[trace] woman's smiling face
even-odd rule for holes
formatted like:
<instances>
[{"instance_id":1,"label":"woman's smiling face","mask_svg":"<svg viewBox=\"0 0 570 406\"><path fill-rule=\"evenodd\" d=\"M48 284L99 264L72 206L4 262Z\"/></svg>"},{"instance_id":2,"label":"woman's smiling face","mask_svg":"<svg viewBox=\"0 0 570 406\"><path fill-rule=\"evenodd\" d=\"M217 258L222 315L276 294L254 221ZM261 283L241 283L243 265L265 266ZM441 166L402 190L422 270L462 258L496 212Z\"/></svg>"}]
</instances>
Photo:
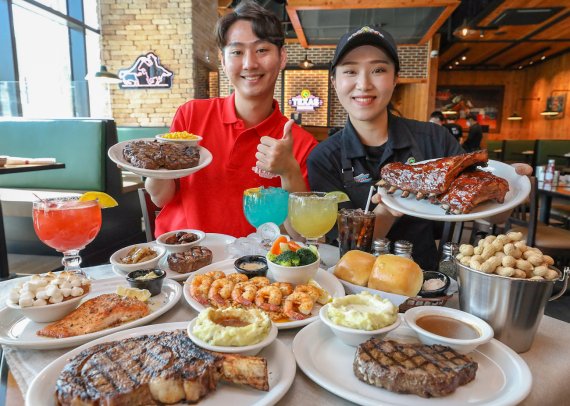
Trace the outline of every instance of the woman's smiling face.
<instances>
[{"instance_id":1,"label":"woman's smiling face","mask_svg":"<svg viewBox=\"0 0 570 406\"><path fill-rule=\"evenodd\" d=\"M382 49L369 45L363 45L348 52L336 66L332 81L340 102L348 113L352 122L359 121L372 121L386 113L387 109L397 82L394 62Z\"/></svg>"}]
</instances>

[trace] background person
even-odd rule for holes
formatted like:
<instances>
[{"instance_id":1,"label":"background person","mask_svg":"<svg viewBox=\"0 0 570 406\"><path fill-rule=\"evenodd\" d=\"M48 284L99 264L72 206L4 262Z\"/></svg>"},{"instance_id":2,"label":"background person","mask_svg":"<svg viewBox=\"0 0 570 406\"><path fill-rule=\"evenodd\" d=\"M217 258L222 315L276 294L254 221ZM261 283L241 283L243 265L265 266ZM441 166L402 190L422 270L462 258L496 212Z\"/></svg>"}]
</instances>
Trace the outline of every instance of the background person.
<instances>
[{"instance_id":1,"label":"background person","mask_svg":"<svg viewBox=\"0 0 570 406\"><path fill-rule=\"evenodd\" d=\"M448 130L457 141L460 142L461 140L463 130L461 126L456 123L455 122L455 116L451 116L447 118L446 119L443 125L443 126L448 129Z\"/></svg>"},{"instance_id":2,"label":"background person","mask_svg":"<svg viewBox=\"0 0 570 406\"><path fill-rule=\"evenodd\" d=\"M466 152L471 152L476 151L481 149L482 133L482 129L477 120L477 116L473 113L469 113L466 117L469 128L467 139L463 143L462 145Z\"/></svg>"},{"instance_id":3,"label":"background person","mask_svg":"<svg viewBox=\"0 0 570 406\"><path fill-rule=\"evenodd\" d=\"M443 125L445 121L445 118L442 112L440 111L435 111L431 113L430 116L429 122L431 122L438 125Z\"/></svg>"},{"instance_id":4,"label":"background person","mask_svg":"<svg viewBox=\"0 0 570 406\"><path fill-rule=\"evenodd\" d=\"M156 236L175 229L192 228L210 232L227 234L238 237L247 235L255 230L244 217L242 206L242 196L245 189L260 186L280 186L291 192L307 190L307 175L306 160L311 150L317 143L313 136L282 115L277 102L273 98L275 84L280 71L285 67L287 61L282 26L275 15L253 2L241 2L233 12L221 17L216 26L216 39L222 54L222 66L235 92L228 97L205 100L192 100L179 107L171 126L171 131L186 131L201 135L203 139L200 145L212 152L213 160L209 166L178 181L148 178L144 184L154 203L162 209L156 220ZM270 179L261 177L251 170L256 167L280 176Z\"/></svg>"}]
</instances>

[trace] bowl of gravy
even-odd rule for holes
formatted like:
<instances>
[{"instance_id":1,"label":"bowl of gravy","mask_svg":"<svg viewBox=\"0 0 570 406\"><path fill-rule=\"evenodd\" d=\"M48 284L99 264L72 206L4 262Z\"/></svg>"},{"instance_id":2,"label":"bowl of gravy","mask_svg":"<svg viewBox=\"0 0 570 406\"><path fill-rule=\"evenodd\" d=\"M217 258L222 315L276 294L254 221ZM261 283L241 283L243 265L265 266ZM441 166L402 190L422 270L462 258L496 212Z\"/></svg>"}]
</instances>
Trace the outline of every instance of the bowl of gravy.
<instances>
[{"instance_id":1,"label":"bowl of gravy","mask_svg":"<svg viewBox=\"0 0 570 406\"><path fill-rule=\"evenodd\" d=\"M436 344L448 346L460 353L465 354L469 353L476 349L479 345L485 344L493 338L494 332L491 326L483 320L471 314L455 309L438 306L421 306L407 310L404 315L404 318L409 327L414 330L420 340L423 344L432 345Z\"/></svg>"}]
</instances>

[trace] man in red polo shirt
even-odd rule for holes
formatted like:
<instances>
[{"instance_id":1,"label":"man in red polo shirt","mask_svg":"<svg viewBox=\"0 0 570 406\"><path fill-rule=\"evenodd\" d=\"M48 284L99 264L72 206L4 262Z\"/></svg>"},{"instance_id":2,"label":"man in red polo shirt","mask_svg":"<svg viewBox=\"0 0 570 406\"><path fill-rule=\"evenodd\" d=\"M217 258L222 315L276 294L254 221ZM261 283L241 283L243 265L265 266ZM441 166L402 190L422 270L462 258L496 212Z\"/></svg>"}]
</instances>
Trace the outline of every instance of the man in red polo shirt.
<instances>
[{"instance_id":1,"label":"man in red polo shirt","mask_svg":"<svg viewBox=\"0 0 570 406\"><path fill-rule=\"evenodd\" d=\"M156 220L156 236L175 229L194 228L209 232L229 234L238 237L255 231L245 218L242 207L242 196L245 189L261 186L279 186L291 192L308 190L306 160L311 151L317 143L313 136L283 116L273 96L275 84L280 71L285 67L287 59L284 43L284 35L277 17L254 2L242 2L233 12L222 17L216 27L217 42L222 52L222 66L234 89L234 93L229 97L189 101L179 108L172 123L171 131L188 131L202 136L201 145L212 153L213 161L209 166L178 181L147 178L145 186L156 205L163 208ZM278 175L273 178L261 177L252 167Z\"/></svg>"}]
</instances>

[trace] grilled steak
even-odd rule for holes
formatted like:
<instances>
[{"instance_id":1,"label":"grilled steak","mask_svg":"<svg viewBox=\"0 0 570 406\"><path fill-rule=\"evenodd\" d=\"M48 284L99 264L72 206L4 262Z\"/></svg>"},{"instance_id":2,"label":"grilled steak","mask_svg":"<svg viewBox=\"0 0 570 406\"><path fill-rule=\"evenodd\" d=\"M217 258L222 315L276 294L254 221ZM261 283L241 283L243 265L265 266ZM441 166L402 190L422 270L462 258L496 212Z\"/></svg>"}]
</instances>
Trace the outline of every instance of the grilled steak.
<instances>
[{"instance_id":1,"label":"grilled steak","mask_svg":"<svg viewBox=\"0 0 570 406\"><path fill-rule=\"evenodd\" d=\"M455 391L458 386L466 384L475 378L478 364L467 357L456 352L449 347L438 345L404 344L389 340L384 340L372 338L359 346L356 353L353 368L355 375L362 381L375 386L384 388L394 392L415 394L424 397L438 397L447 395Z\"/></svg>"},{"instance_id":2,"label":"grilled steak","mask_svg":"<svg viewBox=\"0 0 570 406\"><path fill-rule=\"evenodd\" d=\"M197 147L157 141L148 141L139 140L127 143L123 149L123 156L129 163L135 167L154 170L159 169L166 169L173 170L190 168L198 165L200 157L199 151Z\"/></svg>"},{"instance_id":3,"label":"grilled steak","mask_svg":"<svg viewBox=\"0 0 570 406\"><path fill-rule=\"evenodd\" d=\"M70 360L61 373L56 383L56 399L59 405L148 405L171 404L183 401L195 402L215 389L219 378L234 383L245 384L260 390L268 390L267 362L263 358L214 353L202 349L194 344L183 330L147 335L97 345L83 351Z\"/></svg>"},{"instance_id":4,"label":"grilled steak","mask_svg":"<svg viewBox=\"0 0 570 406\"><path fill-rule=\"evenodd\" d=\"M83 303L76 309L61 319L36 332L37 335L54 338L62 338L82 335L98 331L144 317L150 313L148 306L144 302L132 298L124 297L114 294L104 294L93 298Z\"/></svg>"},{"instance_id":5,"label":"grilled steak","mask_svg":"<svg viewBox=\"0 0 570 406\"><path fill-rule=\"evenodd\" d=\"M200 246L192 246L189 250L179 253L175 253L171 254L166 258L170 269L179 273L187 273L195 271L211 263L213 256L212 251L206 247Z\"/></svg>"}]
</instances>

